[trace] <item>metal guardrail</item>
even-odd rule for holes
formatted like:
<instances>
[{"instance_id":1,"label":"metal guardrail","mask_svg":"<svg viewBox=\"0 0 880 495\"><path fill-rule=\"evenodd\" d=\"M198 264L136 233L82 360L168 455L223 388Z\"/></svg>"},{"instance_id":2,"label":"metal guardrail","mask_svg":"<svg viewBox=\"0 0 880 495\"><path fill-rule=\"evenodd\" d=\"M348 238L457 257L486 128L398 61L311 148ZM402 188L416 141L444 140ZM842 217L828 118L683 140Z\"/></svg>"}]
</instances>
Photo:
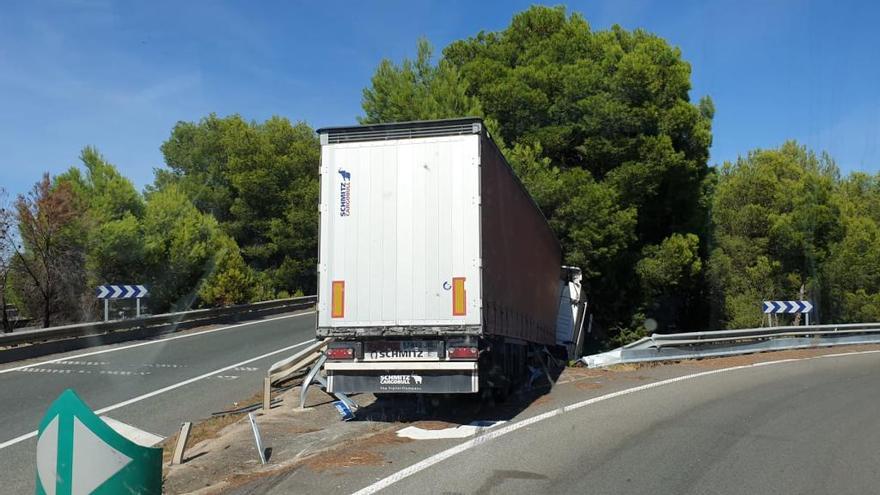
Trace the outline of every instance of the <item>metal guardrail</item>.
<instances>
[{"instance_id":1,"label":"metal guardrail","mask_svg":"<svg viewBox=\"0 0 880 495\"><path fill-rule=\"evenodd\" d=\"M583 357L582 361L590 368L629 363L691 359L726 356L778 350L800 349L846 345L880 343L880 323L858 323L851 324L773 327L673 334L655 334L611 351Z\"/></svg>"},{"instance_id":2,"label":"metal guardrail","mask_svg":"<svg viewBox=\"0 0 880 495\"><path fill-rule=\"evenodd\" d=\"M322 341L317 341L290 357L284 359L273 364L268 370L267 375L272 385L276 384L303 370L318 359L328 344L335 339L330 338Z\"/></svg>"},{"instance_id":3,"label":"metal guardrail","mask_svg":"<svg viewBox=\"0 0 880 495\"><path fill-rule=\"evenodd\" d=\"M325 352L328 345L336 339L330 338L316 341L292 356L277 362L271 366L264 381L263 394L263 410L270 410L272 403L272 386L280 383L303 371L309 370L300 385L300 409L304 409L308 392L311 385L317 383L325 392L327 388L326 379L319 374L327 358ZM340 392L331 393L348 408L348 414L360 407L345 394Z\"/></svg>"},{"instance_id":4,"label":"metal guardrail","mask_svg":"<svg viewBox=\"0 0 880 495\"><path fill-rule=\"evenodd\" d=\"M104 335L118 332L138 330L155 330L159 332L166 331L167 327L192 326L233 317L256 316L260 314L307 308L317 303L317 296L300 297L215 308L203 309L106 322L85 323L0 334L0 348L2 348L60 340Z\"/></svg>"}]
</instances>

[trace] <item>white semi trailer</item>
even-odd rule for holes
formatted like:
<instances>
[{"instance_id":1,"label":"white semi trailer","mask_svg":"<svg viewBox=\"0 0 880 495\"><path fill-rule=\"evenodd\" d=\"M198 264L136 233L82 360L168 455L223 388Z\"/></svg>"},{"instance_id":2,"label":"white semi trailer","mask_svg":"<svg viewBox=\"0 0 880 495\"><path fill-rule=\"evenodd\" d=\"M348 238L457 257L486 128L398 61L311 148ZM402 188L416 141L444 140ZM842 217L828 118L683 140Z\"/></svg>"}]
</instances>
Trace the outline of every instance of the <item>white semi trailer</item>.
<instances>
[{"instance_id":1,"label":"white semi trailer","mask_svg":"<svg viewBox=\"0 0 880 495\"><path fill-rule=\"evenodd\" d=\"M325 366L329 392L420 393L472 393L490 389L507 390L525 378L529 354L540 348L574 346L583 321L583 300L580 296L579 273L561 269L561 249L544 216L524 188L478 118L457 119L319 129L321 144L321 175L318 338L334 337Z\"/></svg>"}]
</instances>

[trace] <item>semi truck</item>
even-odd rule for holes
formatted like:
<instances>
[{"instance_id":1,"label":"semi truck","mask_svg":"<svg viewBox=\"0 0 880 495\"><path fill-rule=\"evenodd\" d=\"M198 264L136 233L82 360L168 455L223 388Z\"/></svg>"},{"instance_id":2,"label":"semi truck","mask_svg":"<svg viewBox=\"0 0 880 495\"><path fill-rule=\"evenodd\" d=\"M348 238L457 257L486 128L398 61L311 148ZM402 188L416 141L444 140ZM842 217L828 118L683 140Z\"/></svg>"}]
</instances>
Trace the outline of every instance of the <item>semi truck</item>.
<instances>
[{"instance_id":1,"label":"semi truck","mask_svg":"<svg viewBox=\"0 0 880 495\"><path fill-rule=\"evenodd\" d=\"M575 349L586 303L580 295L580 270L563 267L561 247L542 213L511 168L479 117L326 128L317 130L321 142L317 338L329 340L324 367L328 392L357 393L449 393L508 392L527 378L529 362L548 350Z\"/></svg>"}]
</instances>

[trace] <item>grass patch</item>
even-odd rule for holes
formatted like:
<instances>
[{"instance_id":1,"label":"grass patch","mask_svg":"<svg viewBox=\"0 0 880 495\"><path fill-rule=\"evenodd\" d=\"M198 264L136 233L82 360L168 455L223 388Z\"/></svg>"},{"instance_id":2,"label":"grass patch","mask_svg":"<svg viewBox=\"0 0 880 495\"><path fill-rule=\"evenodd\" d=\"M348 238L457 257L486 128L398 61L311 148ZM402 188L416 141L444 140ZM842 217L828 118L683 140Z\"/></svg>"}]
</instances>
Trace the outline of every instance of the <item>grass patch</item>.
<instances>
[{"instance_id":1,"label":"grass patch","mask_svg":"<svg viewBox=\"0 0 880 495\"><path fill-rule=\"evenodd\" d=\"M238 414L229 414L210 418L193 424L190 432L190 436L187 445L187 450L203 441L219 437L219 431L245 417L244 413ZM163 461L166 465L170 463L179 435L179 431L165 440L160 444L163 449ZM186 460L186 456L184 456L184 461Z\"/></svg>"}]
</instances>

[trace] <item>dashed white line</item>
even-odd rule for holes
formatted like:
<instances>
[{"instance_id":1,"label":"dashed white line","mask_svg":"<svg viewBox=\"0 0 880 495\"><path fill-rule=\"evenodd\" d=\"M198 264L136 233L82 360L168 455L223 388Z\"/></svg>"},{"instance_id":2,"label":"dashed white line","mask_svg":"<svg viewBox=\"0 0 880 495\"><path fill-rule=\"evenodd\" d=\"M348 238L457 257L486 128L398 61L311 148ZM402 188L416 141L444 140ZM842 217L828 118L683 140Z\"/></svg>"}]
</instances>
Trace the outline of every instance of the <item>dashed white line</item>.
<instances>
[{"instance_id":1,"label":"dashed white line","mask_svg":"<svg viewBox=\"0 0 880 495\"><path fill-rule=\"evenodd\" d=\"M162 388L95 411L95 414L100 415L147 399L215 375L221 374L231 369L242 366L310 343L313 341L307 341L296 344L248 359L180 382ZM38 434L37 430L20 436L0 443L0 450L16 444L34 437Z\"/></svg>"},{"instance_id":2,"label":"dashed white line","mask_svg":"<svg viewBox=\"0 0 880 495\"><path fill-rule=\"evenodd\" d=\"M72 356L66 356L46 361L4 369L0 369L0 374L7 373L33 367L39 367L50 364L79 359L85 357L107 353L144 346L157 344L179 339L188 338L241 327L283 319L315 314L315 311L308 311L279 317L253 321L239 324L231 325L213 329L185 334L118 347L80 354Z\"/></svg>"},{"instance_id":3,"label":"dashed white line","mask_svg":"<svg viewBox=\"0 0 880 495\"><path fill-rule=\"evenodd\" d=\"M39 373L62 374L96 374L107 375L130 376L146 376L151 374L151 372L122 370L102 370L80 369L68 369L46 368L26 368L19 371L23 373Z\"/></svg>"}]
</instances>

